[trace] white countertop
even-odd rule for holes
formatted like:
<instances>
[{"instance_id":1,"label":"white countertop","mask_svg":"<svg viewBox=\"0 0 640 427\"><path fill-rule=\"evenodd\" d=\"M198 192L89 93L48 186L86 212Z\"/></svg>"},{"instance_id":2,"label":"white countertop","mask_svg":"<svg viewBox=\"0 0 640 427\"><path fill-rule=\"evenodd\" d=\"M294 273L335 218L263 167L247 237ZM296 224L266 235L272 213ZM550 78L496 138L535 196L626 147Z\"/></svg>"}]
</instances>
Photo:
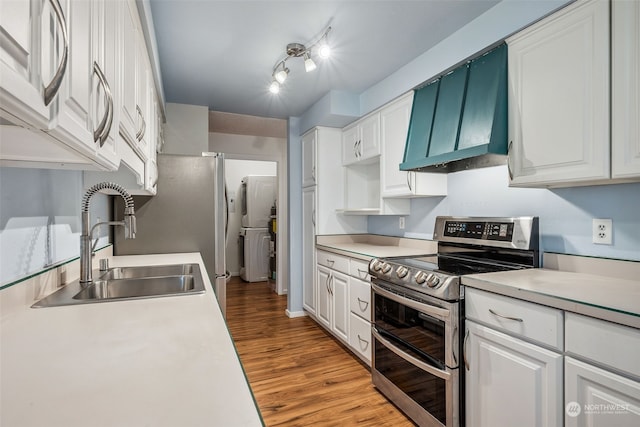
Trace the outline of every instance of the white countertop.
<instances>
[{"instance_id":1,"label":"white countertop","mask_svg":"<svg viewBox=\"0 0 640 427\"><path fill-rule=\"evenodd\" d=\"M432 241L388 236L370 235L364 235L343 235L317 236L316 247L321 250L325 250L367 261L375 257L387 257L414 256L437 253L437 243Z\"/></svg>"},{"instance_id":2,"label":"white countertop","mask_svg":"<svg viewBox=\"0 0 640 427\"><path fill-rule=\"evenodd\" d=\"M468 286L493 292L529 301L634 327L640 328L640 281L615 278L587 274L544 269L527 269L501 272L466 275L462 277L462 284Z\"/></svg>"},{"instance_id":3,"label":"white countertop","mask_svg":"<svg viewBox=\"0 0 640 427\"><path fill-rule=\"evenodd\" d=\"M113 257L111 266L149 265L198 262L203 273L206 289L204 294L34 309L26 307L2 319L0 349L0 426L168 426L259 426L263 425L199 253Z\"/></svg>"}]
</instances>

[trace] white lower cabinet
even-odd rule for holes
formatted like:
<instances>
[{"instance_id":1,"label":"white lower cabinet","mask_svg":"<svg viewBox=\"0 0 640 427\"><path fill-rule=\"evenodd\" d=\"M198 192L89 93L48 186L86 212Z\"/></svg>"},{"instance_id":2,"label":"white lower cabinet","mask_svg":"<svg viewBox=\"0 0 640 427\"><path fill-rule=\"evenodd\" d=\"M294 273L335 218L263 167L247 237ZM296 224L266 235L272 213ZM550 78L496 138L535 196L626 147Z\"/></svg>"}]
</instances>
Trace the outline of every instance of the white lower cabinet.
<instances>
[{"instance_id":1,"label":"white lower cabinet","mask_svg":"<svg viewBox=\"0 0 640 427\"><path fill-rule=\"evenodd\" d=\"M318 249L316 253L315 297L315 311L310 311L305 297L305 309L313 318L347 346L367 364L371 365L371 293L368 272L368 261L352 258Z\"/></svg>"},{"instance_id":2,"label":"white lower cabinet","mask_svg":"<svg viewBox=\"0 0 640 427\"><path fill-rule=\"evenodd\" d=\"M562 355L467 320L466 327L467 331L465 352L466 370L466 398L466 427L525 426L562 426Z\"/></svg>"},{"instance_id":3,"label":"white lower cabinet","mask_svg":"<svg viewBox=\"0 0 640 427\"><path fill-rule=\"evenodd\" d=\"M344 341L348 342L348 278L346 274L331 269L322 265L317 265L317 278L318 296L316 312L316 317L320 323Z\"/></svg>"},{"instance_id":4,"label":"white lower cabinet","mask_svg":"<svg viewBox=\"0 0 640 427\"><path fill-rule=\"evenodd\" d=\"M640 425L640 383L605 370L566 356L565 365L565 427L591 426L596 427L628 427Z\"/></svg>"},{"instance_id":5,"label":"white lower cabinet","mask_svg":"<svg viewBox=\"0 0 640 427\"><path fill-rule=\"evenodd\" d=\"M371 363L372 344L371 333L371 324L351 311L350 318L349 345L358 356L360 356L369 366Z\"/></svg>"},{"instance_id":6,"label":"white lower cabinet","mask_svg":"<svg viewBox=\"0 0 640 427\"><path fill-rule=\"evenodd\" d=\"M303 301L303 308L313 316L316 312L317 289L316 256L315 244L316 224L316 214L315 210L316 190L316 186L308 187L303 190L302 205L303 224L302 231L302 259Z\"/></svg>"},{"instance_id":7,"label":"white lower cabinet","mask_svg":"<svg viewBox=\"0 0 640 427\"><path fill-rule=\"evenodd\" d=\"M466 427L493 426L634 427L640 425L640 368L638 361L640 350L640 330L630 327L467 287L465 294L466 330L464 345Z\"/></svg>"}]
</instances>

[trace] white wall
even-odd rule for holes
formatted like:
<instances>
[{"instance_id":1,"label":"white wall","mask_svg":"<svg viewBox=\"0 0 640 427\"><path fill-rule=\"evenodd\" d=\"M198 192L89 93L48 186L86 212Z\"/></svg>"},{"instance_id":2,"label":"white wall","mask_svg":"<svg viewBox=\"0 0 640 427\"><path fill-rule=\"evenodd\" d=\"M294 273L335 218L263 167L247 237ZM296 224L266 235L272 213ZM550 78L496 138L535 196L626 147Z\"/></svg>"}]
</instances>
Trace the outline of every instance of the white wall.
<instances>
[{"instance_id":1,"label":"white wall","mask_svg":"<svg viewBox=\"0 0 640 427\"><path fill-rule=\"evenodd\" d=\"M640 230L638 226L640 218L640 183L634 183L557 189L513 188L508 186L508 172L506 166L500 166L448 174L448 197L413 199L411 205L411 215L406 217L406 227L403 231L398 228L398 217L369 217L369 233L422 238L432 238L436 215L469 216L538 216L540 220L541 251L640 261ZM592 243L592 221L595 217L613 219L613 245L601 245Z\"/></svg>"},{"instance_id":2,"label":"white wall","mask_svg":"<svg viewBox=\"0 0 640 427\"><path fill-rule=\"evenodd\" d=\"M226 249L226 259L227 269L233 275L239 275L240 271L238 240L238 236L241 226L241 212L239 196L241 183L242 178L248 175L277 175L277 163L270 161L261 161L243 160L225 159L225 171L226 183L228 191L230 212L229 211L228 234Z\"/></svg>"},{"instance_id":3,"label":"white wall","mask_svg":"<svg viewBox=\"0 0 640 427\"><path fill-rule=\"evenodd\" d=\"M267 137L209 132L209 151L225 153L225 159L268 161L273 161L277 163L278 188L278 230L277 241L278 253L284 255L277 258L277 268L278 274L276 284L276 289L279 294L288 293L289 279L289 244L288 195L287 142L286 138Z\"/></svg>"}]
</instances>

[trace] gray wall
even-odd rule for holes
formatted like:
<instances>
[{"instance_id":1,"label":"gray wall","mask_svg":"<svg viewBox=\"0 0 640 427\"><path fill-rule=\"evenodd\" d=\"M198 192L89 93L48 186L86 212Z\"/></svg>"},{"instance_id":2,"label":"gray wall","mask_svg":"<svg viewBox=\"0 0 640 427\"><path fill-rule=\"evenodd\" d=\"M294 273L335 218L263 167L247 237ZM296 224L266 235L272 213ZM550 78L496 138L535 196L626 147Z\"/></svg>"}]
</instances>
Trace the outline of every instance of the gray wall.
<instances>
[{"instance_id":1,"label":"gray wall","mask_svg":"<svg viewBox=\"0 0 640 427\"><path fill-rule=\"evenodd\" d=\"M208 107L204 106L188 105L184 104L166 103L166 123L164 126L164 135L165 143L161 153L168 154L179 154L200 156L203 152L207 152L209 143L208 136L209 123L208 122Z\"/></svg>"},{"instance_id":2,"label":"gray wall","mask_svg":"<svg viewBox=\"0 0 640 427\"><path fill-rule=\"evenodd\" d=\"M0 167L0 284L4 285L40 271L53 264L79 256L80 216L81 201L84 191L81 171L73 171ZM110 210L107 195L97 194L91 198L90 209L92 225L99 218L103 221L109 220ZM102 237L100 246L109 242L107 227L102 227L99 233Z\"/></svg>"}]
</instances>

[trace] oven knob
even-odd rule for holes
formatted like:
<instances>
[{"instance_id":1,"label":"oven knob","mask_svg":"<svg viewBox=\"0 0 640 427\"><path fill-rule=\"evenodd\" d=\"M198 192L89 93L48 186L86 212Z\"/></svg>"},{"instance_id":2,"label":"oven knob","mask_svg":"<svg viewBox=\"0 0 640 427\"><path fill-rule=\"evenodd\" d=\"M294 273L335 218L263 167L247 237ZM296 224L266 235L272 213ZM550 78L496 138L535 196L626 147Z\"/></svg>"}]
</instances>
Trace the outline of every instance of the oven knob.
<instances>
[{"instance_id":1,"label":"oven knob","mask_svg":"<svg viewBox=\"0 0 640 427\"><path fill-rule=\"evenodd\" d=\"M375 260L372 265L373 270L376 271L380 271L384 263L383 262L379 260Z\"/></svg>"},{"instance_id":2,"label":"oven knob","mask_svg":"<svg viewBox=\"0 0 640 427\"><path fill-rule=\"evenodd\" d=\"M409 271L406 267L402 266L399 266L396 271L396 274L399 279L402 279L406 277Z\"/></svg>"},{"instance_id":3,"label":"oven knob","mask_svg":"<svg viewBox=\"0 0 640 427\"><path fill-rule=\"evenodd\" d=\"M439 285L440 284L440 280L437 276L433 274L429 274L427 278L427 285L432 288L433 288Z\"/></svg>"},{"instance_id":4,"label":"oven knob","mask_svg":"<svg viewBox=\"0 0 640 427\"><path fill-rule=\"evenodd\" d=\"M383 263L382 271L384 274L388 274L391 271L392 267L391 265L387 263Z\"/></svg>"},{"instance_id":5,"label":"oven knob","mask_svg":"<svg viewBox=\"0 0 640 427\"><path fill-rule=\"evenodd\" d=\"M414 277L417 284L421 285L425 283L427 276L428 275L424 272L420 271Z\"/></svg>"}]
</instances>

